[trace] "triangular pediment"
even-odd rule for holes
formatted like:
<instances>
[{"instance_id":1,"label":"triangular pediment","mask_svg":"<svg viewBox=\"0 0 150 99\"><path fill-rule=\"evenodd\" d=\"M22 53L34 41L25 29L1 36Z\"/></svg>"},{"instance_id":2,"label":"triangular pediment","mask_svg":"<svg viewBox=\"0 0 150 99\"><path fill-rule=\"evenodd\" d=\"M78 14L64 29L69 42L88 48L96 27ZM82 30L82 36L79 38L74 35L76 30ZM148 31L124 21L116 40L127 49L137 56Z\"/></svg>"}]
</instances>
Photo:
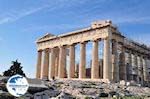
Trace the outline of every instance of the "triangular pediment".
<instances>
[{"instance_id":1,"label":"triangular pediment","mask_svg":"<svg viewBox=\"0 0 150 99\"><path fill-rule=\"evenodd\" d=\"M55 35L48 33L39 39L37 40L41 40L50 38L54 36L55 36Z\"/></svg>"}]
</instances>

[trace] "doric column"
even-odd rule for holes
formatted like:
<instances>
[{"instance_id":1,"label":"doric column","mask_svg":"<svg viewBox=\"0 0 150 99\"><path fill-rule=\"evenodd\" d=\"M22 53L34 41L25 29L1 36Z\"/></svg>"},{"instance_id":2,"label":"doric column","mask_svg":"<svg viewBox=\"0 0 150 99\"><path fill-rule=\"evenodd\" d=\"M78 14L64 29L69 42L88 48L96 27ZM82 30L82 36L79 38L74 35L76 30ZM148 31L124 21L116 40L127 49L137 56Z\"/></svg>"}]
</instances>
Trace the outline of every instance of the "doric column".
<instances>
[{"instance_id":1,"label":"doric column","mask_svg":"<svg viewBox=\"0 0 150 99\"><path fill-rule=\"evenodd\" d=\"M99 68L100 72L100 79L103 79L103 59L99 59L99 66L100 70Z\"/></svg>"},{"instance_id":2,"label":"doric column","mask_svg":"<svg viewBox=\"0 0 150 99\"><path fill-rule=\"evenodd\" d=\"M136 71L135 69L136 73L136 79L137 83L139 83L138 72L138 57L136 52L135 55L135 67Z\"/></svg>"},{"instance_id":3,"label":"doric column","mask_svg":"<svg viewBox=\"0 0 150 99\"><path fill-rule=\"evenodd\" d=\"M143 69L144 81L148 81L147 77L148 79L148 74L147 76L148 72L147 74L148 68L147 69L148 62L147 58L143 58Z\"/></svg>"},{"instance_id":4,"label":"doric column","mask_svg":"<svg viewBox=\"0 0 150 99\"><path fill-rule=\"evenodd\" d=\"M126 80L131 80L129 81L133 80L132 69L132 53L130 49L128 53L127 66L128 66L127 69L128 69L127 72L127 77L128 79Z\"/></svg>"},{"instance_id":5,"label":"doric column","mask_svg":"<svg viewBox=\"0 0 150 99\"><path fill-rule=\"evenodd\" d=\"M138 74L137 71L138 73L137 60L137 55L134 51L132 54L132 68L133 80L137 82L138 80Z\"/></svg>"},{"instance_id":6,"label":"doric column","mask_svg":"<svg viewBox=\"0 0 150 99\"><path fill-rule=\"evenodd\" d=\"M80 60L79 73L79 79L87 77L86 76L86 47L85 42L81 43L80 44Z\"/></svg>"},{"instance_id":7,"label":"doric column","mask_svg":"<svg viewBox=\"0 0 150 99\"><path fill-rule=\"evenodd\" d=\"M58 72L59 60L59 56L57 56L55 60L55 77L58 77Z\"/></svg>"},{"instance_id":8,"label":"doric column","mask_svg":"<svg viewBox=\"0 0 150 99\"><path fill-rule=\"evenodd\" d=\"M41 69L42 57L42 51L38 51L37 66L36 69L36 78L41 78Z\"/></svg>"},{"instance_id":9,"label":"doric column","mask_svg":"<svg viewBox=\"0 0 150 99\"><path fill-rule=\"evenodd\" d=\"M104 41L104 54L103 58L104 56L103 60L104 58L103 62L104 60L103 73L103 79L104 79L112 80L112 65L111 58L112 60L111 55L110 43L110 39L109 38L105 38Z\"/></svg>"},{"instance_id":10,"label":"doric column","mask_svg":"<svg viewBox=\"0 0 150 99\"><path fill-rule=\"evenodd\" d=\"M132 71L133 81L134 79L134 75L136 74L135 69L135 57L133 53L132 54Z\"/></svg>"},{"instance_id":11,"label":"doric column","mask_svg":"<svg viewBox=\"0 0 150 99\"><path fill-rule=\"evenodd\" d=\"M117 49L118 45L117 41L113 40L112 43L112 67L113 77L113 81L118 82L119 80L119 71L118 58L118 47Z\"/></svg>"},{"instance_id":12,"label":"doric column","mask_svg":"<svg viewBox=\"0 0 150 99\"><path fill-rule=\"evenodd\" d=\"M150 57L148 57L147 60L147 80L150 81Z\"/></svg>"},{"instance_id":13,"label":"doric column","mask_svg":"<svg viewBox=\"0 0 150 99\"><path fill-rule=\"evenodd\" d=\"M136 73L138 76L138 57L136 53L135 55L135 63Z\"/></svg>"},{"instance_id":14,"label":"doric column","mask_svg":"<svg viewBox=\"0 0 150 99\"><path fill-rule=\"evenodd\" d=\"M69 54L70 60L69 73L68 78L74 78L75 74L75 46L73 45L68 46L70 47Z\"/></svg>"},{"instance_id":15,"label":"doric column","mask_svg":"<svg viewBox=\"0 0 150 99\"><path fill-rule=\"evenodd\" d=\"M127 53L129 54L128 57L128 62L131 66L132 64L132 57L131 59L132 55L131 57L131 52Z\"/></svg>"},{"instance_id":16,"label":"doric column","mask_svg":"<svg viewBox=\"0 0 150 99\"><path fill-rule=\"evenodd\" d=\"M137 58L138 70L138 79L139 83L143 84L143 77L142 74L143 76L143 71L142 66L143 68L142 64L143 65L141 56L138 56Z\"/></svg>"},{"instance_id":17,"label":"doric column","mask_svg":"<svg viewBox=\"0 0 150 99\"><path fill-rule=\"evenodd\" d=\"M58 77L58 73L59 61L59 48L58 47L54 49L57 49L55 51L55 56L56 54L55 58L56 56L55 61L55 77Z\"/></svg>"},{"instance_id":18,"label":"doric column","mask_svg":"<svg viewBox=\"0 0 150 99\"><path fill-rule=\"evenodd\" d=\"M96 40L97 41L93 41L93 45L92 56L92 61L91 74L91 78L94 79L99 78L99 67L98 54L98 41Z\"/></svg>"},{"instance_id":19,"label":"doric column","mask_svg":"<svg viewBox=\"0 0 150 99\"><path fill-rule=\"evenodd\" d=\"M140 58L137 54L137 82L140 83L140 70L139 72L140 68Z\"/></svg>"},{"instance_id":20,"label":"doric column","mask_svg":"<svg viewBox=\"0 0 150 99\"><path fill-rule=\"evenodd\" d=\"M51 78L55 77L55 59L56 57L55 52L55 48L53 48L51 49L50 60L50 67L49 78Z\"/></svg>"},{"instance_id":21,"label":"doric column","mask_svg":"<svg viewBox=\"0 0 150 99\"><path fill-rule=\"evenodd\" d=\"M120 56L120 63L119 61L120 64L119 69L120 73L119 71L120 79L121 80L125 80L126 82L127 74L126 76L126 71L125 58L125 49L123 45L122 46Z\"/></svg>"},{"instance_id":22,"label":"doric column","mask_svg":"<svg viewBox=\"0 0 150 99\"><path fill-rule=\"evenodd\" d=\"M149 62L147 66L148 70L148 81L150 81L150 55L148 59Z\"/></svg>"},{"instance_id":23,"label":"doric column","mask_svg":"<svg viewBox=\"0 0 150 99\"><path fill-rule=\"evenodd\" d=\"M76 64L75 65L75 78L79 78L79 63L78 63Z\"/></svg>"},{"instance_id":24,"label":"doric column","mask_svg":"<svg viewBox=\"0 0 150 99\"><path fill-rule=\"evenodd\" d=\"M66 72L66 51L64 46L61 46L60 48L59 61L59 65L58 74L58 78L65 78L66 74L65 76Z\"/></svg>"},{"instance_id":25,"label":"doric column","mask_svg":"<svg viewBox=\"0 0 150 99\"><path fill-rule=\"evenodd\" d=\"M42 73L42 79L48 79L49 65L49 49L45 49L44 52L44 62L42 70L43 70Z\"/></svg>"}]
</instances>

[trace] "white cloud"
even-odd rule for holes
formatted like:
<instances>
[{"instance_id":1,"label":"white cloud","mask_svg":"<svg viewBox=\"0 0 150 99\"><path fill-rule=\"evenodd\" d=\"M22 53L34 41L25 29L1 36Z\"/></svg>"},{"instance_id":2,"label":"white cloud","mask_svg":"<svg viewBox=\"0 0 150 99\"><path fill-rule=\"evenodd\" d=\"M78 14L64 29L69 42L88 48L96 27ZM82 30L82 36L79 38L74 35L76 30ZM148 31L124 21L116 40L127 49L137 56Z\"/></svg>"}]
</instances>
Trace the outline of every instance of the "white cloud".
<instances>
[{"instance_id":1,"label":"white cloud","mask_svg":"<svg viewBox=\"0 0 150 99\"><path fill-rule=\"evenodd\" d=\"M8 23L9 22L13 22L22 18L30 15L40 11L44 9L49 8L46 10L51 11L52 11L56 9L61 9L59 8L66 7L64 8L70 7L74 5L80 4L86 2L86 0L84 1L70 0L72 1L66 0L58 0L54 2L50 1L45 2L45 5L38 5L41 7L31 7L33 8L28 7L27 9L20 9L19 11L13 10L12 10L9 12L7 12L1 13L0 18L0 24Z\"/></svg>"},{"instance_id":2,"label":"white cloud","mask_svg":"<svg viewBox=\"0 0 150 99\"><path fill-rule=\"evenodd\" d=\"M25 9L21 9L18 11L12 9L10 12L7 12L1 13L0 18L0 24L8 23L9 22L13 22L22 18L30 15L40 11L44 9L48 8L47 11L52 11L56 9L60 9L65 8L69 9L71 7L75 7L83 4L88 3L88 0L81 1L73 0L58 0L56 1L47 1L46 0L45 5L40 5L42 6L38 5L41 7L33 7L31 8L29 7ZM97 3L103 2L106 0L100 0L102 1L98 1ZM65 14L70 13L69 11L67 12L65 12Z\"/></svg>"},{"instance_id":3,"label":"white cloud","mask_svg":"<svg viewBox=\"0 0 150 99\"><path fill-rule=\"evenodd\" d=\"M8 23L9 22L13 22L22 18L30 15L37 12L49 7L49 6L47 3L46 5L39 7L27 9L19 10L20 11L12 10L11 12L7 13L3 13L3 15L1 15L0 24Z\"/></svg>"},{"instance_id":4,"label":"white cloud","mask_svg":"<svg viewBox=\"0 0 150 99\"><path fill-rule=\"evenodd\" d=\"M58 0L58 1L54 3L50 2L45 3L44 5L40 5L37 7L31 7L29 6L28 8L24 9L23 8L19 10L12 9L11 11L7 12L1 13L0 18L0 24L8 23L9 22L13 22L18 20L24 17L31 15L40 11L48 8L50 10L54 10L61 0Z\"/></svg>"}]
</instances>

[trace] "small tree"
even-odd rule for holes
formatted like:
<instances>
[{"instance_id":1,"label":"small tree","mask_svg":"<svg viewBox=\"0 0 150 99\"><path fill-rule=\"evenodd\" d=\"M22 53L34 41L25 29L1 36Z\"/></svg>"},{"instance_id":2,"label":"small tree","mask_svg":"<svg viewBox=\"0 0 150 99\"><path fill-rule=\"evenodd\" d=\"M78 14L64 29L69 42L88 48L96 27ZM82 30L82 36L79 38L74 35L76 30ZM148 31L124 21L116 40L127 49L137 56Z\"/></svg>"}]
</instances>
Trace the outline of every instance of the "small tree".
<instances>
[{"instance_id":1,"label":"small tree","mask_svg":"<svg viewBox=\"0 0 150 99\"><path fill-rule=\"evenodd\" d=\"M9 70L3 72L3 76L12 76L16 74L17 74L21 75L25 77L26 76L22 69L21 63L20 63L16 60L17 61L12 61L12 65L13 64L10 68L11 69L7 69Z\"/></svg>"}]
</instances>

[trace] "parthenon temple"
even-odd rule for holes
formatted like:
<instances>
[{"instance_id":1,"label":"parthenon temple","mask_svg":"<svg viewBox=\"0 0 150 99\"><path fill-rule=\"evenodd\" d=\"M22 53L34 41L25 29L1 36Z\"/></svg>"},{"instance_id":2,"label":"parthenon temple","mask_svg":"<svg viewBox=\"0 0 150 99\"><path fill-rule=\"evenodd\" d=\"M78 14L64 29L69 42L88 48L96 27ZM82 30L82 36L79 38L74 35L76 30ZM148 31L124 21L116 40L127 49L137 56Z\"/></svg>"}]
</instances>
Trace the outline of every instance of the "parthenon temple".
<instances>
[{"instance_id":1,"label":"parthenon temple","mask_svg":"<svg viewBox=\"0 0 150 99\"><path fill-rule=\"evenodd\" d=\"M49 79L56 78L60 79L64 78L69 79L91 79L89 80L101 79L111 81L118 82L122 80L127 81L132 81L132 80L140 84L142 84L145 82L150 81L150 47L146 46L146 45L129 39L122 34L114 24L109 20L105 20L103 21L96 21L91 23L90 27L63 34L59 35L47 34L36 41L38 54L36 72L36 78L41 79ZM89 42L93 43L92 44L91 57L91 65L88 72L87 68L86 51L86 44ZM103 50L102 59L99 58L99 49ZM76 56L76 53L77 55L78 54L80 59L79 60L78 65L75 60ZM78 45L80 49L77 53L76 52L76 45ZM101 41L103 45L103 48L100 47L99 44ZM68 57L69 59L66 58ZM86 76L89 75L91 76Z\"/></svg>"}]
</instances>

